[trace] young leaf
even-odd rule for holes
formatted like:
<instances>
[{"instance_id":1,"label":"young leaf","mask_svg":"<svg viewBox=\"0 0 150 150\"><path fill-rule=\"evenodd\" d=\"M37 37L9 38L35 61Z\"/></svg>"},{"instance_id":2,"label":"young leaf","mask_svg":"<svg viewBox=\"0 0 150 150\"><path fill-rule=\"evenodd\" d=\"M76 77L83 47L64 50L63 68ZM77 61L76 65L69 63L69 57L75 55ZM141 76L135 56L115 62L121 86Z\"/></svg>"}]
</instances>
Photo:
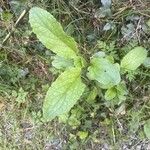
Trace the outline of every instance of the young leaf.
<instances>
[{"instance_id":1,"label":"young leaf","mask_svg":"<svg viewBox=\"0 0 150 150\"><path fill-rule=\"evenodd\" d=\"M59 56L66 58L76 58L76 54L78 51L76 42L64 32L62 27L52 15L48 12L47 11L37 7L34 7L30 10L29 15L29 21L33 30L34 33L36 34L38 38L46 47L47 48L51 50Z\"/></svg>"},{"instance_id":2,"label":"young leaf","mask_svg":"<svg viewBox=\"0 0 150 150\"><path fill-rule=\"evenodd\" d=\"M78 131L77 135L78 135L81 140L85 139L86 137L87 139L88 133L87 131Z\"/></svg>"},{"instance_id":3,"label":"young leaf","mask_svg":"<svg viewBox=\"0 0 150 150\"><path fill-rule=\"evenodd\" d=\"M141 47L137 47L133 49L126 55L125 56L122 60L121 63L121 68L125 69L126 70L135 70L143 63L147 56L147 52L145 48Z\"/></svg>"},{"instance_id":4,"label":"young leaf","mask_svg":"<svg viewBox=\"0 0 150 150\"><path fill-rule=\"evenodd\" d=\"M150 68L150 57L148 57L144 60L143 64L145 67Z\"/></svg>"},{"instance_id":5,"label":"young leaf","mask_svg":"<svg viewBox=\"0 0 150 150\"><path fill-rule=\"evenodd\" d=\"M73 62L74 61L70 59L66 59L62 57L58 56L54 56L54 60L52 61L52 65L57 69L63 69L67 68L72 67L74 66Z\"/></svg>"},{"instance_id":6,"label":"young leaf","mask_svg":"<svg viewBox=\"0 0 150 150\"><path fill-rule=\"evenodd\" d=\"M89 104L91 104L95 103L96 99L97 94L98 96L98 91L96 87L92 87L92 89L91 89L89 94L86 100Z\"/></svg>"},{"instance_id":7,"label":"young leaf","mask_svg":"<svg viewBox=\"0 0 150 150\"><path fill-rule=\"evenodd\" d=\"M91 66L88 68L88 72L89 71L87 75L89 79L98 81L101 85L101 88L110 88L119 83L121 79L120 76L119 69L116 65L111 63L110 61L105 58L102 58L98 57L100 58L92 58L91 62Z\"/></svg>"},{"instance_id":8,"label":"young leaf","mask_svg":"<svg viewBox=\"0 0 150 150\"><path fill-rule=\"evenodd\" d=\"M107 100L111 100L116 96L117 92L115 88L111 88L107 90L105 94L105 99Z\"/></svg>"},{"instance_id":9,"label":"young leaf","mask_svg":"<svg viewBox=\"0 0 150 150\"><path fill-rule=\"evenodd\" d=\"M81 73L81 69L79 68L70 68L61 74L51 86L48 91L43 105L43 116L46 121L52 120L53 119L57 116L61 115L67 112L73 107L84 91L85 87L86 86L82 83L80 73Z\"/></svg>"},{"instance_id":10,"label":"young leaf","mask_svg":"<svg viewBox=\"0 0 150 150\"><path fill-rule=\"evenodd\" d=\"M128 92L125 82L121 82L121 83L117 85L116 89L117 91L117 95L123 95L123 96L128 94Z\"/></svg>"}]
</instances>

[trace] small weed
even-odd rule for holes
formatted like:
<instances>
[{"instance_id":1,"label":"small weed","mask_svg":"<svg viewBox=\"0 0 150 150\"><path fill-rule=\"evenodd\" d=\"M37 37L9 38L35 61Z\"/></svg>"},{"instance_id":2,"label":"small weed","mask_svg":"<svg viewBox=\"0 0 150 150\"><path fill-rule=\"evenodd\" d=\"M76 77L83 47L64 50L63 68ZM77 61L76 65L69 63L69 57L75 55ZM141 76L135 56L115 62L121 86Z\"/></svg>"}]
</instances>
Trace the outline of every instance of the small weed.
<instances>
[{"instance_id":1,"label":"small weed","mask_svg":"<svg viewBox=\"0 0 150 150\"><path fill-rule=\"evenodd\" d=\"M39 0L32 1L22 0L14 0L8 1L0 0L0 44L8 33L12 31L19 16L28 5L32 7L28 18L28 14L22 19L14 32L2 48L0 47L1 52L0 57L0 149L4 150L11 149L42 149L46 150L53 149L103 149L105 150L110 149L143 149L148 150L150 146L149 135L150 104L149 100L150 90L149 50L150 20L149 0L126 1L94 0L85 1L75 0L47 0L43 1ZM40 28L45 29L36 32L35 24ZM39 19L40 11L47 14ZM48 12L52 14L51 19L55 26L52 26ZM32 26L37 38L32 32L31 25ZM50 23L45 27L45 21ZM51 27L52 34L48 34ZM33 16L38 15L37 20ZM55 37L57 41L51 40ZM43 31L47 31L42 35Z\"/></svg>"}]
</instances>

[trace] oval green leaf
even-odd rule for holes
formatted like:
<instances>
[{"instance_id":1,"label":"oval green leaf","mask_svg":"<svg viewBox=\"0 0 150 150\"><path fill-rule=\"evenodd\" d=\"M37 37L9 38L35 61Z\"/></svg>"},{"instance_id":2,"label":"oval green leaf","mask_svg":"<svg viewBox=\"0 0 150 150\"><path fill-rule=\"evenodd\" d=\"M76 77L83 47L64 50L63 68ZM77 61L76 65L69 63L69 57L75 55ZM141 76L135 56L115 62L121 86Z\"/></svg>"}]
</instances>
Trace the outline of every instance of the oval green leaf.
<instances>
[{"instance_id":1,"label":"oval green leaf","mask_svg":"<svg viewBox=\"0 0 150 150\"><path fill-rule=\"evenodd\" d=\"M72 38L69 36L64 32L62 27L52 15L48 12L47 11L37 7L34 7L30 10L29 15L29 21L33 30L33 32L37 35L38 39L42 42L44 46L52 51L58 55L65 58L76 58L76 53L78 52L77 45L73 38Z\"/></svg>"},{"instance_id":2,"label":"oval green leaf","mask_svg":"<svg viewBox=\"0 0 150 150\"><path fill-rule=\"evenodd\" d=\"M121 80L120 75L119 69L116 64L111 63L110 61L105 58L100 58L101 57L97 58L92 58L91 62L91 66L88 68L88 72L89 71L87 75L89 79L98 81L100 84L102 89L103 88L107 88L105 89L109 88L113 87L113 86L118 84L120 81Z\"/></svg>"},{"instance_id":3,"label":"oval green leaf","mask_svg":"<svg viewBox=\"0 0 150 150\"><path fill-rule=\"evenodd\" d=\"M121 68L125 69L126 70L135 70L143 63L147 56L147 52L145 48L138 46L140 47L137 47L133 49L126 55L124 57L121 62Z\"/></svg>"},{"instance_id":4,"label":"oval green leaf","mask_svg":"<svg viewBox=\"0 0 150 150\"><path fill-rule=\"evenodd\" d=\"M84 91L85 87L86 86L82 83L80 73L81 75L81 69L79 68L70 68L64 72L57 78L55 82L53 82L46 95L45 100L43 106L43 117L45 121L49 121L53 119L57 116L59 116L63 114L68 112L75 104L80 97Z\"/></svg>"}]
</instances>

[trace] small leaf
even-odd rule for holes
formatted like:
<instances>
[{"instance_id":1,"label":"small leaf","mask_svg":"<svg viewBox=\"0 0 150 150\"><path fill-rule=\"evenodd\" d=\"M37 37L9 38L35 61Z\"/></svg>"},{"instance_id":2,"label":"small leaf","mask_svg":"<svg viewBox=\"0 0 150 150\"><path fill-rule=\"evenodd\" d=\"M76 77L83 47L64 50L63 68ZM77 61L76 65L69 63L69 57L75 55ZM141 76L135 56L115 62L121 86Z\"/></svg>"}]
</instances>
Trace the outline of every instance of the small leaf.
<instances>
[{"instance_id":1,"label":"small leaf","mask_svg":"<svg viewBox=\"0 0 150 150\"><path fill-rule=\"evenodd\" d=\"M28 92L26 92L21 88L20 87L18 94L17 99L16 97L16 102L20 103L18 104L25 103Z\"/></svg>"},{"instance_id":2,"label":"small leaf","mask_svg":"<svg viewBox=\"0 0 150 150\"><path fill-rule=\"evenodd\" d=\"M105 94L105 99L108 100L112 100L114 97L115 99L115 97L117 93L116 89L115 88L111 88L107 90Z\"/></svg>"},{"instance_id":3,"label":"small leaf","mask_svg":"<svg viewBox=\"0 0 150 150\"><path fill-rule=\"evenodd\" d=\"M122 60L121 63L121 67L126 70L135 70L143 63L147 56L147 52L145 48L141 47L137 47L133 49L126 55L125 56Z\"/></svg>"},{"instance_id":4,"label":"small leaf","mask_svg":"<svg viewBox=\"0 0 150 150\"><path fill-rule=\"evenodd\" d=\"M98 19L106 17L111 17L112 15L111 9L108 7L102 7L98 9L95 13L94 17Z\"/></svg>"},{"instance_id":5,"label":"small leaf","mask_svg":"<svg viewBox=\"0 0 150 150\"><path fill-rule=\"evenodd\" d=\"M130 35L134 35L135 27L133 23L130 23L125 26L122 26L121 28L121 32L124 38L128 41L132 38L134 37Z\"/></svg>"},{"instance_id":6,"label":"small leaf","mask_svg":"<svg viewBox=\"0 0 150 150\"><path fill-rule=\"evenodd\" d=\"M113 30L114 30L116 26L115 26L114 22L107 22L103 28L104 31Z\"/></svg>"},{"instance_id":7,"label":"small leaf","mask_svg":"<svg viewBox=\"0 0 150 150\"><path fill-rule=\"evenodd\" d=\"M64 72L57 78L55 82L53 82L46 95L45 100L43 106L43 116L46 122L47 121L54 119L57 116L59 116L63 114L68 112L75 104L82 94L84 92L85 86L82 82L80 77L81 69L79 68L70 68Z\"/></svg>"},{"instance_id":8,"label":"small leaf","mask_svg":"<svg viewBox=\"0 0 150 150\"><path fill-rule=\"evenodd\" d=\"M150 139L150 119L145 123L144 127L144 131L147 138Z\"/></svg>"},{"instance_id":9,"label":"small leaf","mask_svg":"<svg viewBox=\"0 0 150 150\"><path fill-rule=\"evenodd\" d=\"M96 87L93 87L88 96L86 100L89 104L93 104L96 100L96 96L98 95L98 91Z\"/></svg>"},{"instance_id":10,"label":"small leaf","mask_svg":"<svg viewBox=\"0 0 150 150\"><path fill-rule=\"evenodd\" d=\"M72 38L69 36L64 32L62 27L52 15L48 12L47 11L37 7L33 7L30 11L29 16L29 21L30 23L34 33L36 34L38 38L46 47L47 48L51 50L59 56L69 59L76 58L76 53L78 52L77 45L73 38Z\"/></svg>"},{"instance_id":11,"label":"small leaf","mask_svg":"<svg viewBox=\"0 0 150 150\"><path fill-rule=\"evenodd\" d=\"M88 132L83 131L79 131L77 134L82 141L83 139L87 138L88 134Z\"/></svg>"},{"instance_id":12,"label":"small leaf","mask_svg":"<svg viewBox=\"0 0 150 150\"><path fill-rule=\"evenodd\" d=\"M116 90L117 88L117 94L120 95L127 95L128 94L128 90L127 90L125 82L121 82L121 83L117 85Z\"/></svg>"},{"instance_id":13,"label":"small leaf","mask_svg":"<svg viewBox=\"0 0 150 150\"><path fill-rule=\"evenodd\" d=\"M144 66L148 68L150 68L150 57L147 57L143 63Z\"/></svg>"},{"instance_id":14,"label":"small leaf","mask_svg":"<svg viewBox=\"0 0 150 150\"><path fill-rule=\"evenodd\" d=\"M5 11L4 13L3 11L1 15L2 19L2 20L7 21L11 21L11 20L13 16L14 15L9 12Z\"/></svg>"},{"instance_id":15,"label":"small leaf","mask_svg":"<svg viewBox=\"0 0 150 150\"><path fill-rule=\"evenodd\" d=\"M101 51L97 52L91 57L102 57L102 58L106 56L105 52Z\"/></svg>"},{"instance_id":16,"label":"small leaf","mask_svg":"<svg viewBox=\"0 0 150 150\"><path fill-rule=\"evenodd\" d=\"M107 42L102 41L98 40L100 41L97 41L97 44L98 48L104 51L107 50L108 46L106 43Z\"/></svg>"},{"instance_id":17,"label":"small leaf","mask_svg":"<svg viewBox=\"0 0 150 150\"><path fill-rule=\"evenodd\" d=\"M62 57L58 56L54 56L54 60L52 61L52 65L57 69L63 69L67 68L72 67L74 66L73 62L74 61L70 59L66 59Z\"/></svg>"},{"instance_id":18,"label":"small leaf","mask_svg":"<svg viewBox=\"0 0 150 150\"><path fill-rule=\"evenodd\" d=\"M59 122L62 123L67 123L69 116L69 115L70 114L66 113L59 116Z\"/></svg>"},{"instance_id":19,"label":"small leaf","mask_svg":"<svg viewBox=\"0 0 150 150\"><path fill-rule=\"evenodd\" d=\"M100 58L100 57L98 58L92 58L91 62L91 66L88 68L88 72L89 71L87 75L89 79L98 81L101 85L101 88L107 88L105 89L109 88L113 87L113 86L118 84L120 81L121 80L119 71L118 67L114 64L112 63L108 60L104 58Z\"/></svg>"}]
</instances>

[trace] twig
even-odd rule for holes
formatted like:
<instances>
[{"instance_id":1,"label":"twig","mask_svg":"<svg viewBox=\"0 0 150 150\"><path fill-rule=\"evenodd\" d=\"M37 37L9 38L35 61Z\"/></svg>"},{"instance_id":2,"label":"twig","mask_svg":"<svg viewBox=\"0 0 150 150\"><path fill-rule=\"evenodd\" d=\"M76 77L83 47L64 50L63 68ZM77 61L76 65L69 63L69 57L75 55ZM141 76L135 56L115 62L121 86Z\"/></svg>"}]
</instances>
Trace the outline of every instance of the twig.
<instances>
[{"instance_id":1,"label":"twig","mask_svg":"<svg viewBox=\"0 0 150 150\"><path fill-rule=\"evenodd\" d=\"M2 43L2 46L5 45L5 44L13 33L14 33L15 29L18 25L20 22L28 12L30 10L29 6L26 10L23 10L23 11L17 20L11 32L8 33L4 39Z\"/></svg>"},{"instance_id":2,"label":"twig","mask_svg":"<svg viewBox=\"0 0 150 150\"><path fill-rule=\"evenodd\" d=\"M16 28L20 22L25 16L29 11L31 7L30 6L26 6L28 7L24 10L23 11L15 23L13 28L12 31L7 34L2 43L0 46L0 47L4 47L2 46L5 45L8 40L14 32ZM35 1L36 0L33 0L32 3Z\"/></svg>"}]
</instances>

